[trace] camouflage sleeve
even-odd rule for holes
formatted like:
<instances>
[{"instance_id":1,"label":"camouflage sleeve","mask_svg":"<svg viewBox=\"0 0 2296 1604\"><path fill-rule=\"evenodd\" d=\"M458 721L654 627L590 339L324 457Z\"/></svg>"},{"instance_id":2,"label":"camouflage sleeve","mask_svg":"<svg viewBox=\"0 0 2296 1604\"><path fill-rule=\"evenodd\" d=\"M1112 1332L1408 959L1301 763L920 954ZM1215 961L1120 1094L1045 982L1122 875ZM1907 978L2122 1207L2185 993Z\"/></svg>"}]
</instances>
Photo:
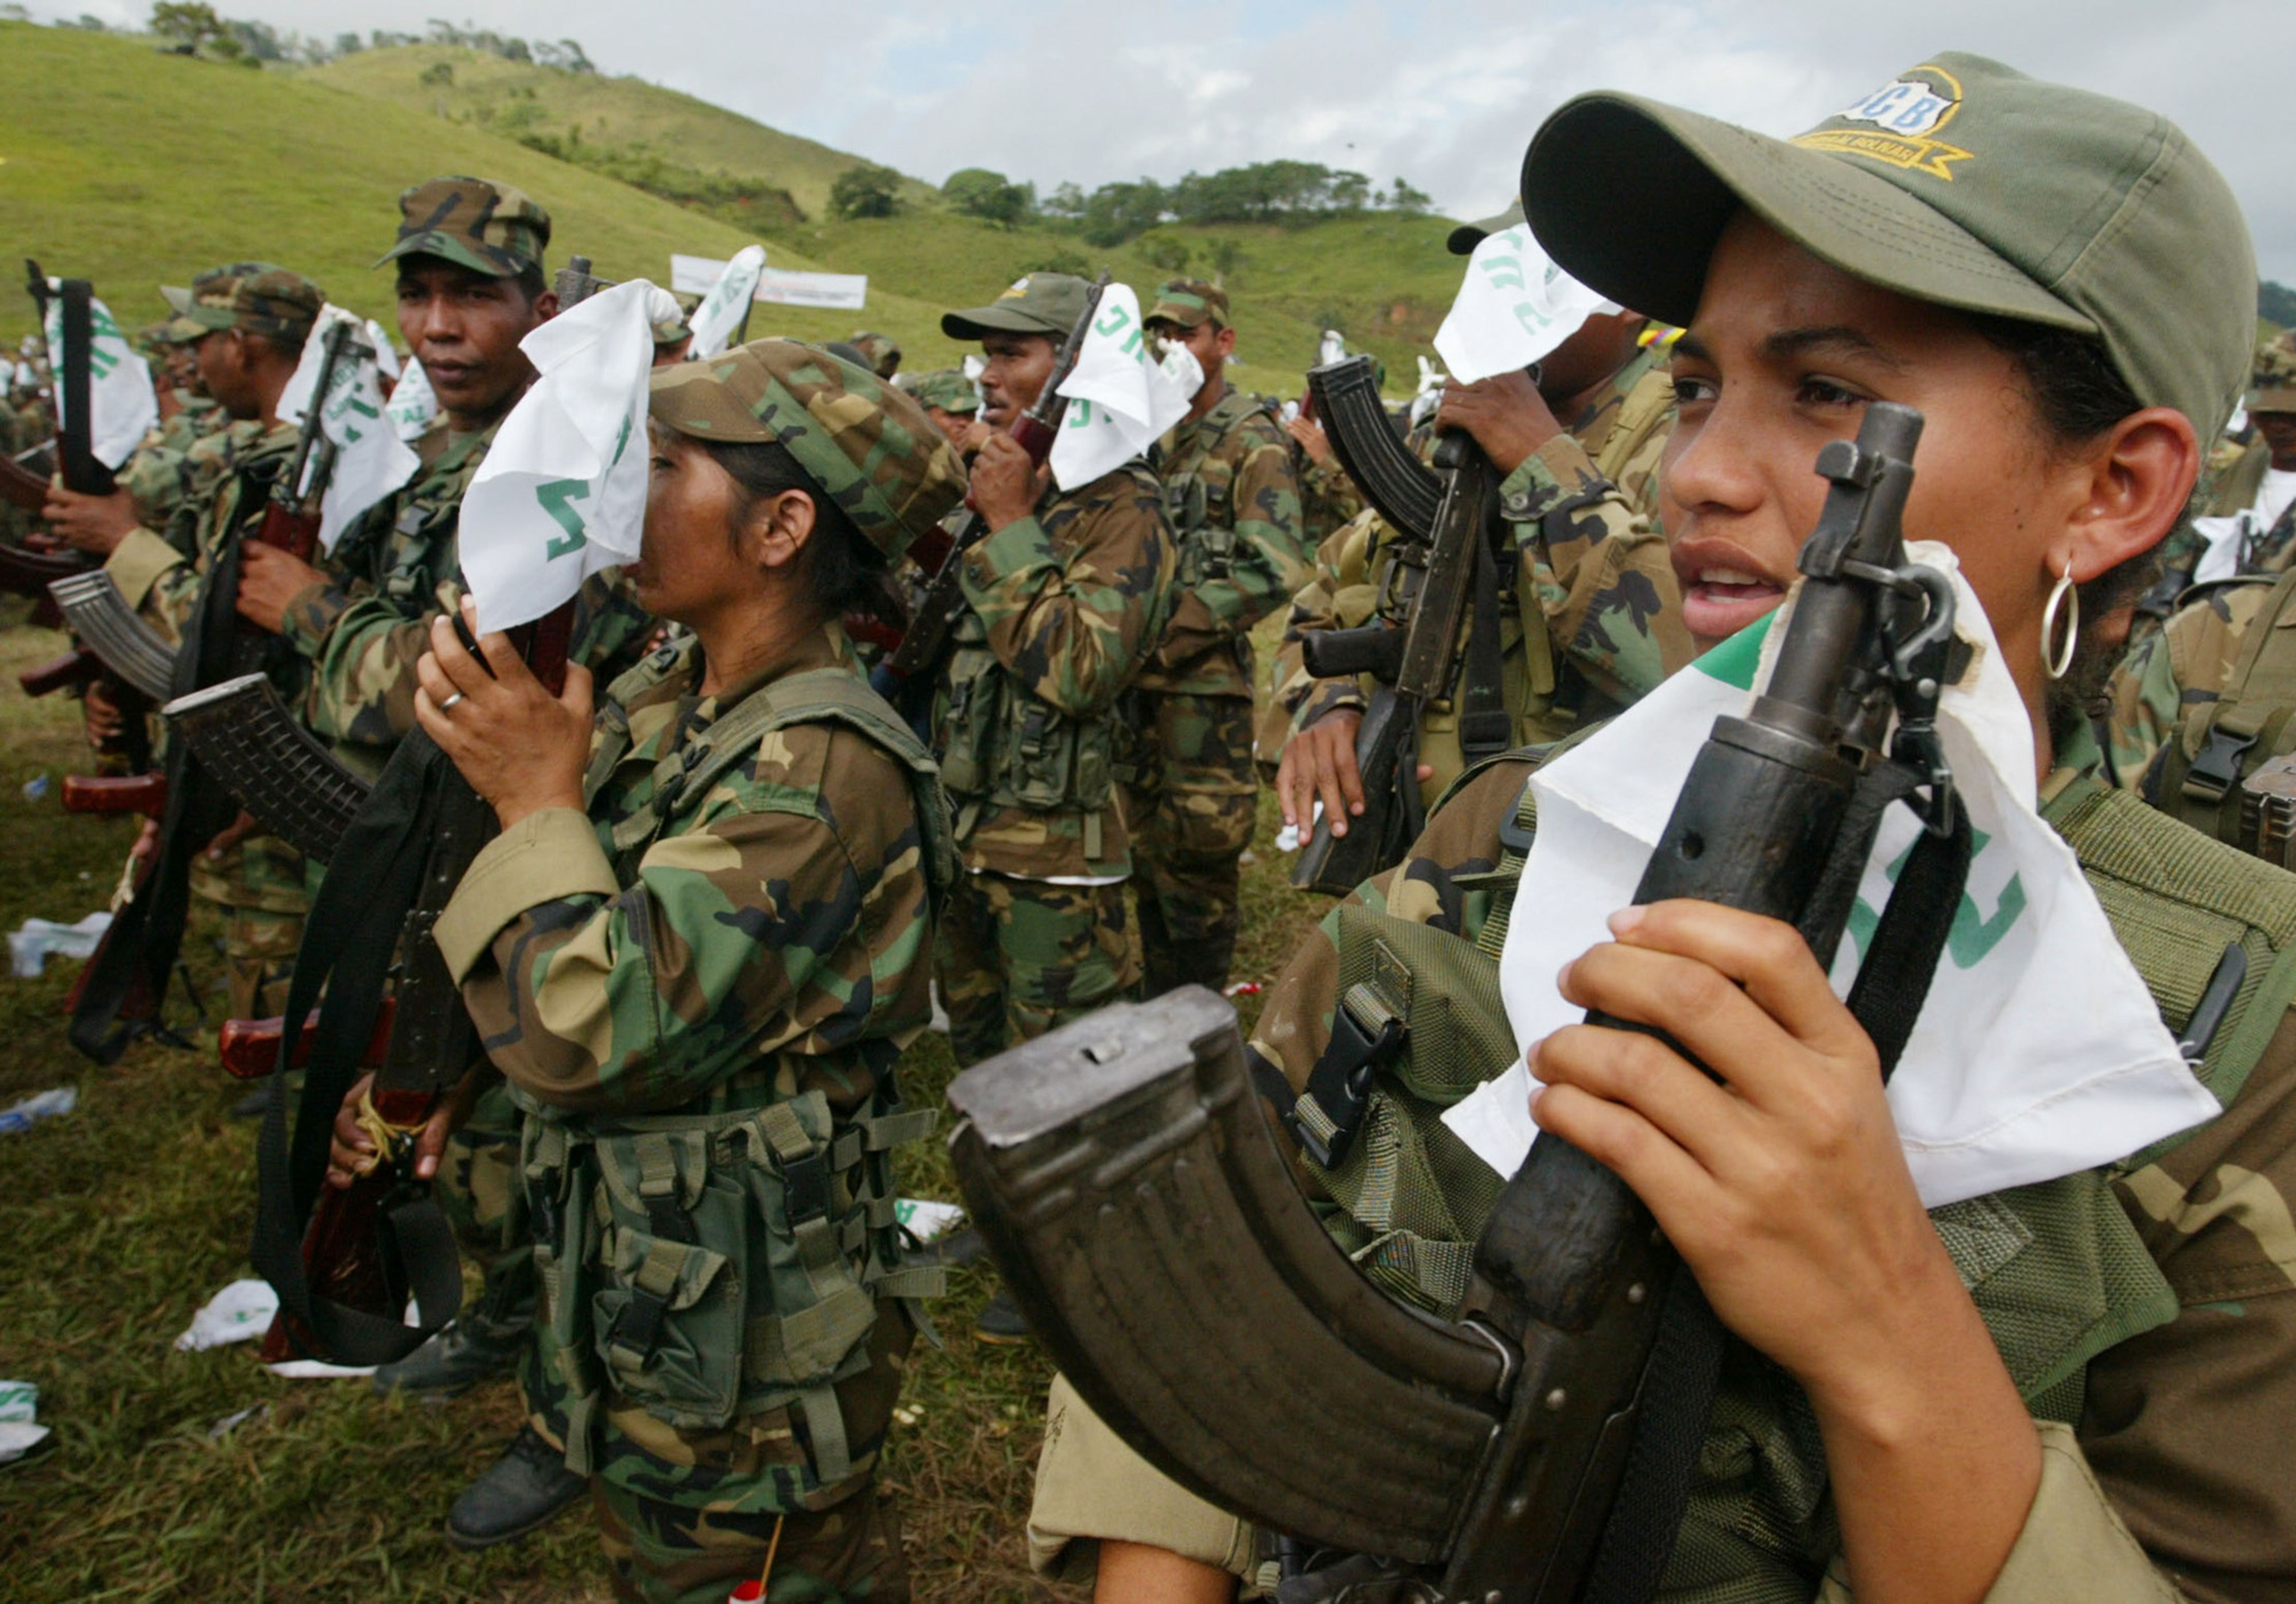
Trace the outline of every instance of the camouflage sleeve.
<instances>
[{"instance_id":1,"label":"camouflage sleeve","mask_svg":"<svg viewBox=\"0 0 2296 1604\"><path fill-rule=\"evenodd\" d=\"M1620 490L1603 477L1575 439L1559 433L1512 473L1501 487L1501 514L1516 527L1527 587L1536 592L1557 646L1593 687L1614 700L1632 703L1696 654L1682 620L1678 594L1662 535L1648 519L1637 516Z\"/></svg>"},{"instance_id":2,"label":"camouflage sleeve","mask_svg":"<svg viewBox=\"0 0 2296 1604\"><path fill-rule=\"evenodd\" d=\"M1298 468L1305 539L1318 543L1363 512L1364 505L1356 486L1335 460L1319 463L1301 450Z\"/></svg>"},{"instance_id":3,"label":"camouflage sleeve","mask_svg":"<svg viewBox=\"0 0 2296 1604\"><path fill-rule=\"evenodd\" d=\"M1460 877L1491 871L1501 855L1500 827L1511 820L1535 763L1526 756L1508 755L1477 771L1439 806L1401 862L1358 887L1348 901L1391 916L1472 939L1480 935L1493 902L1490 891L1460 884ZM1250 1051L1278 1070L1295 1090L1302 1089L1328 1041L1337 992L1336 914L1329 914L1298 950L1269 993L1250 1044Z\"/></svg>"},{"instance_id":4,"label":"camouflage sleeve","mask_svg":"<svg viewBox=\"0 0 2296 1604\"><path fill-rule=\"evenodd\" d=\"M2161 751L2176 737L2181 706L2181 691L2176 681L2166 631L2155 630L2140 642L2116 669L2110 682L2109 757L2116 784L2126 789L2140 790L2144 775Z\"/></svg>"},{"instance_id":5,"label":"camouflage sleeve","mask_svg":"<svg viewBox=\"0 0 2296 1604\"><path fill-rule=\"evenodd\" d=\"M304 657L316 662L324 650L328 637L355 598L347 580L338 579L313 584L294 597L283 612L280 634Z\"/></svg>"},{"instance_id":6,"label":"camouflage sleeve","mask_svg":"<svg viewBox=\"0 0 2296 1604\"><path fill-rule=\"evenodd\" d=\"M1369 621L1376 605L1376 591L1369 573L1376 513L1364 512L1318 544L1306 580L1293 596L1274 669L1275 699L1290 715L1293 729L1303 728L1336 709L1364 710L1368 702L1360 681L1353 678L1317 679L1307 670L1300 638L1308 631L1350 627Z\"/></svg>"},{"instance_id":7,"label":"camouflage sleeve","mask_svg":"<svg viewBox=\"0 0 2296 1604\"><path fill-rule=\"evenodd\" d=\"M437 925L437 936L496 1065L541 1101L579 1110L646 1110L679 1106L779 1049L819 1053L881 1032L886 1011L915 1001L918 1024L931 922L909 786L894 763L860 736L831 725L805 725L775 733L735 780L721 780L698 827L649 847L629 884L618 886L590 819L568 809L534 814L501 835L479 856Z\"/></svg>"},{"instance_id":8,"label":"camouflage sleeve","mask_svg":"<svg viewBox=\"0 0 2296 1604\"><path fill-rule=\"evenodd\" d=\"M102 564L130 608L172 640L181 640L181 620L188 616L191 599L196 596L200 580L183 554L168 541L148 528L138 528L124 538Z\"/></svg>"},{"instance_id":9,"label":"camouflage sleeve","mask_svg":"<svg viewBox=\"0 0 2296 1604\"><path fill-rule=\"evenodd\" d=\"M988 646L1001 663L1037 695L1072 717L1090 717L1105 709L1135 677L1161 630L1174 569L1174 547L1159 494L1122 469L1074 496L1061 497L1042 516L1021 519L969 548L960 577L964 596L987 627Z\"/></svg>"},{"instance_id":10,"label":"camouflage sleeve","mask_svg":"<svg viewBox=\"0 0 2296 1604\"><path fill-rule=\"evenodd\" d=\"M2286 1445L2296 1435L2296 1015L2289 1015L2225 1114L2156 1160L2114 1182L2121 1201L2181 1305L2175 1320L2110 1349L2090 1363L2079 1444L2103 1493L2145 1551L2194 1600L2284 1600L2296 1567L2296 1481L2285 1475Z\"/></svg>"},{"instance_id":11,"label":"camouflage sleeve","mask_svg":"<svg viewBox=\"0 0 2296 1604\"><path fill-rule=\"evenodd\" d=\"M318 637L306 711L306 723L324 738L376 745L396 744L414 728L415 665L429 646L429 618L458 610L463 587L451 576L434 584L431 608L413 617L383 595L360 596L341 609ZM300 646L305 637L304 596L291 609L289 637Z\"/></svg>"},{"instance_id":12,"label":"camouflage sleeve","mask_svg":"<svg viewBox=\"0 0 2296 1604\"><path fill-rule=\"evenodd\" d=\"M1231 502L1236 524L1225 543L1232 554L1226 575L1211 574L1178 595L1158 655L1166 663L1179 664L1246 632L1294 593L1305 580L1309 564L1302 531L1299 488L1288 446L1276 436L1273 424L1261 416L1236 431L1228 444L1234 450Z\"/></svg>"}]
</instances>

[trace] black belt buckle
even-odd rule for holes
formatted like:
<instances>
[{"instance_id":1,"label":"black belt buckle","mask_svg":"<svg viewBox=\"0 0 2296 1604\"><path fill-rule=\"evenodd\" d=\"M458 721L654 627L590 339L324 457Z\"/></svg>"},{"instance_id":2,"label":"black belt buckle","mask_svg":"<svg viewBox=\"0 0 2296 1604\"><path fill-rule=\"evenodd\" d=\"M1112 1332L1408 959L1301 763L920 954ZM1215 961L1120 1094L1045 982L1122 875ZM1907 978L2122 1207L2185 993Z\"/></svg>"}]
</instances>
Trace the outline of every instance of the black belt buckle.
<instances>
[{"instance_id":1,"label":"black belt buckle","mask_svg":"<svg viewBox=\"0 0 2296 1604\"><path fill-rule=\"evenodd\" d=\"M1343 1003L1334 1010L1332 1039L1316 1065L1300 1101L1312 1099L1333 1128L1327 1137L1316 1131L1299 1115L1297 1104L1281 1116L1285 1126L1317 1165L1329 1171L1343 1162L1367 1110L1373 1070L1399 1049L1406 1032L1403 1020L1391 1015L1383 1021L1376 1035L1367 1032Z\"/></svg>"},{"instance_id":2,"label":"black belt buckle","mask_svg":"<svg viewBox=\"0 0 2296 1604\"><path fill-rule=\"evenodd\" d=\"M2258 735L2237 736L2218 726L2210 728L2208 746L2192 762L2182 786L2187 798L2210 803L2218 802L2240 777L2238 761L2258 743Z\"/></svg>"}]
</instances>

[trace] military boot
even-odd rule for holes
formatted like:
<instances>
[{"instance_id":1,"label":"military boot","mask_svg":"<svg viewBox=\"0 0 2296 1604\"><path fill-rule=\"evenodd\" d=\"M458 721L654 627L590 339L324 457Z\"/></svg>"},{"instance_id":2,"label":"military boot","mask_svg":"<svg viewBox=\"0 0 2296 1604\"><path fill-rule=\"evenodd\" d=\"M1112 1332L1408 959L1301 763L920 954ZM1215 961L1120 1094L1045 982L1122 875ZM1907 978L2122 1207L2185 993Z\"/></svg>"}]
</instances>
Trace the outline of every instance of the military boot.
<instances>
[{"instance_id":1,"label":"military boot","mask_svg":"<svg viewBox=\"0 0 2296 1604\"><path fill-rule=\"evenodd\" d=\"M371 1381L372 1391L378 1396L398 1394L433 1402L453 1397L484 1381L514 1375L531 1330L535 1304L530 1292L507 1310L489 1309L485 1299L402 1360L378 1368Z\"/></svg>"},{"instance_id":2,"label":"military boot","mask_svg":"<svg viewBox=\"0 0 2296 1604\"><path fill-rule=\"evenodd\" d=\"M530 1426L521 1428L502 1458L473 1481L453 1502L444 1533L450 1545L467 1551L479 1550L521 1538L542 1526L582 1498L589 1488L588 1479L567 1470L561 1452Z\"/></svg>"}]
</instances>

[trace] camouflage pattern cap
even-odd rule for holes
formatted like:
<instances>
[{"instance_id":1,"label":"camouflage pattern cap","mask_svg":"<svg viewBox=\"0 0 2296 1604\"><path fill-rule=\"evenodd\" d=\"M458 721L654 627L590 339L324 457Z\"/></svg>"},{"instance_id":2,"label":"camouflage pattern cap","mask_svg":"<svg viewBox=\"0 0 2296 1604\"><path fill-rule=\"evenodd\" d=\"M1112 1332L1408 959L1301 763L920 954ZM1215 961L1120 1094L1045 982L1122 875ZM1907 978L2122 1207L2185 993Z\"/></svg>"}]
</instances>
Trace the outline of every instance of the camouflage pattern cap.
<instances>
[{"instance_id":1,"label":"camouflage pattern cap","mask_svg":"<svg viewBox=\"0 0 2296 1604\"><path fill-rule=\"evenodd\" d=\"M2258 349L2253 366L2251 394L2246 405L2249 412L2296 413L2296 331L2284 331Z\"/></svg>"},{"instance_id":2,"label":"camouflage pattern cap","mask_svg":"<svg viewBox=\"0 0 2296 1604\"><path fill-rule=\"evenodd\" d=\"M1165 322L1185 328L1193 328L1208 320L1221 330L1231 327L1229 299L1224 290L1206 281L1175 277L1161 284L1155 301L1144 317L1144 325Z\"/></svg>"},{"instance_id":3,"label":"camouflage pattern cap","mask_svg":"<svg viewBox=\"0 0 2296 1604\"><path fill-rule=\"evenodd\" d=\"M1454 227L1447 237L1447 249L1454 256L1469 256L1488 235L1521 225L1524 219L1521 204L1519 199L1500 213L1476 222L1461 224Z\"/></svg>"},{"instance_id":4,"label":"camouflage pattern cap","mask_svg":"<svg viewBox=\"0 0 2296 1604\"><path fill-rule=\"evenodd\" d=\"M813 346L785 339L767 338L709 358L657 370L652 382L651 415L659 425L697 440L724 443L779 442L871 543L892 560L900 556L916 537L953 510L966 491L965 473L955 451L914 399L872 373Z\"/></svg>"},{"instance_id":5,"label":"camouflage pattern cap","mask_svg":"<svg viewBox=\"0 0 2296 1604\"><path fill-rule=\"evenodd\" d=\"M188 307L175 322L189 323L200 334L233 328L269 337L299 340L309 332L325 300L324 290L300 275L269 263L241 262L209 270L193 280Z\"/></svg>"},{"instance_id":6,"label":"camouflage pattern cap","mask_svg":"<svg viewBox=\"0 0 2296 1604\"><path fill-rule=\"evenodd\" d=\"M550 215L537 202L516 189L476 177L448 175L410 188L398 198L402 218L396 243L374 266L411 255L430 255L490 276L514 276L530 267L541 268L551 233Z\"/></svg>"},{"instance_id":7,"label":"camouflage pattern cap","mask_svg":"<svg viewBox=\"0 0 2296 1604\"><path fill-rule=\"evenodd\" d=\"M1610 299L1678 326L1693 318L1718 238L1742 208L1841 272L1919 301L2096 335L2139 402L2183 410L2204 440L2219 432L2249 373L2258 296L2253 248L2239 205L2223 177L2181 129L2152 111L2102 95L2035 79L1983 57L1948 52L1909 69L1793 140L1781 140L1660 103L1611 91L1581 95L1562 106L1538 131L1525 156L1521 190L1527 218L1559 267Z\"/></svg>"},{"instance_id":8,"label":"camouflage pattern cap","mask_svg":"<svg viewBox=\"0 0 2296 1604\"><path fill-rule=\"evenodd\" d=\"M863 331L852 334L847 342L863 353L873 370L882 378L891 380L899 370L902 355L901 348L889 336L876 332Z\"/></svg>"},{"instance_id":9,"label":"camouflage pattern cap","mask_svg":"<svg viewBox=\"0 0 2296 1604\"><path fill-rule=\"evenodd\" d=\"M904 390L922 406L953 414L970 415L978 411L980 404L978 387L960 368L947 368L905 376Z\"/></svg>"},{"instance_id":10,"label":"camouflage pattern cap","mask_svg":"<svg viewBox=\"0 0 2296 1604\"><path fill-rule=\"evenodd\" d=\"M180 315L188 311L193 293L188 287L162 284L159 289L172 315Z\"/></svg>"},{"instance_id":11,"label":"camouflage pattern cap","mask_svg":"<svg viewBox=\"0 0 2296 1604\"><path fill-rule=\"evenodd\" d=\"M1087 281L1071 275L1036 271L1017 281L988 306L944 313L940 327L949 339L972 342L998 333L1047 335L1059 341L1067 339L1085 310L1090 290Z\"/></svg>"}]
</instances>

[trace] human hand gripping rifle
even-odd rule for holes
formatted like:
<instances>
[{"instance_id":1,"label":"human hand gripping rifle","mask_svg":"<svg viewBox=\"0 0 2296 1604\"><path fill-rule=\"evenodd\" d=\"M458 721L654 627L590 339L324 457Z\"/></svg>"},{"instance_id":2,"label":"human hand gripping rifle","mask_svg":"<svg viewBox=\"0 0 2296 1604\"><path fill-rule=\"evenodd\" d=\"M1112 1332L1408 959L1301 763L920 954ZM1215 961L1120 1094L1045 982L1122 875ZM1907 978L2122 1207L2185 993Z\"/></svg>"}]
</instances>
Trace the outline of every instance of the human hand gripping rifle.
<instances>
[{"instance_id":1,"label":"human hand gripping rifle","mask_svg":"<svg viewBox=\"0 0 2296 1604\"><path fill-rule=\"evenodd\" d=\"M968 606L961 584L964 561L969 550L989 532L968 494L965 508L944 542L937 542L943 553L929 586L886 665L893 675L906 680L937 668L947 651L951 634ZM1057 355L1053 372L1033 404L1012 423L1007 432L1027 452L1033 465L1042 467L1056 440L1068 402L1058 391L1072 371L1110 277L1104 270L1088 289L1085 307Z\"/></svg>"},{"instance_id":2,"label":"human hand gripping rifle","mask_svg":"<svg viewBox=\"0 0 2296 1604\"><path fill-rule=\"evenodd\" d=\"M1191 987L1145 1005L1111 1008L964 1073L952 1084L952 1155L969 1205L1032 1327L1088 1405L1159 1468L1215 1504L1411 1589L1396 1596L1488 1604L1648 1599L1669 1558L1710 1409L1724 1337L1690 1276L1618 1176L1555 1136L1539 1138L1481 1224L1460 1315L1436 1320L1389 1297L1348 1263L1300 1195L1259 1101L1260 1092L1226 1004ZM1636 903L1688 895L1792 921L1824 964L1835 951L1881 818L1892 800L1915 801L1928 826L1871 940L1850 1003L1889 1070L1911 1030L1959 899L1971 840L1931 720L1952 652L1952 590L1939 573L1906 562L1898 531L1920 415L1873 402L1857 440L1828 445L1818 464L1832 485L1767 688L1741 717L1716 720L1636 893ZM1496 964L1440 930L1395 931L1467 949L1497 1010ZM1513 1050L1496 1024L1487 1056Z\"/></svg>"},{"instance_id":3,"label":"human hand gripping rifle","mask_svg":"<svg viewBox=\"0 0 2296 1604\"><path fill-rule=\"evenodd\" d=\"M281 1296L281 1310L262 1347L266 1362L304 1354L356 1365L390 1362L412 1351L458 1312L462 1292L459 1256L451 1229L411 1166L416 1134L481 1056L475 1031L431 931L471 862L497 830L494 812L419 728L402 742L342 834L307 924L283 1021L305 1022L324 991L315 1024L279 1033L276 1074L259 1136L258 1215L250 1258ZM324 1185L332 1122L380 1039L383 1047L360 1118L375 1142L374 1162L345 1189ZM572 600L510 635L523 661L554 695L563 689L575 605ZM554 279L562 309L611 286L578 256ZM305 1051L309 1063L290 1144L284 1071ZM382 996L397 953L395 996ZM401 1318L411 1294L417 1323Z\"/></svg>"},{"instance_id":4,"label":"human hand gripping rifle","mask_svg":"<svg viewBox=\"0 0 2296 1604\"><path fill-rule=\"evenodd\" d=\"M1294 868L1293 884L1341 896L1399 860L1424 821L1416 774L1419 720L1427 703L1458 695L1461 743L1472 761L1505 750L1513 736L1503 698L1498 592L1502 583L1497 496L1501 477L1478 444L1462 432L1447 432L1437 444L1431 470L1398 440L1378 391L1374 360L1360 355L1309 372L1310 392L1341 464L1399 537L1377 621L1352 629L1308 631L1301 639L1305 666L1316 679L1369 675L1375 682L1355 744L1365 810L1336 836L1329 817L1319 818ZM1456 650L1472 598L1474 612L1464 660Z\"/></svg>"}]
</instances>

